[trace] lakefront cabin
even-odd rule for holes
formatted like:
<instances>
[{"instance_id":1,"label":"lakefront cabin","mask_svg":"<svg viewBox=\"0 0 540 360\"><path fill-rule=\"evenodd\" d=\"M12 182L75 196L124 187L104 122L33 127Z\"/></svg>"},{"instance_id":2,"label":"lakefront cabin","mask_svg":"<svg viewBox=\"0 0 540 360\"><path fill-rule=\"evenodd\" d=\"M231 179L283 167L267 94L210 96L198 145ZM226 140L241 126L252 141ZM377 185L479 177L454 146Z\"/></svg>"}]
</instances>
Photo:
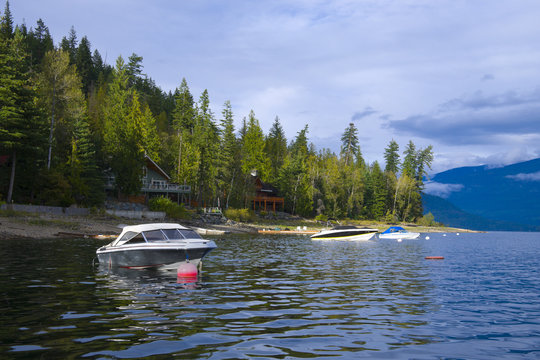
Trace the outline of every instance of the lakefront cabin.
<instances>
[{"instance_id":1,"label":"lakefront cabin","mask_svg":"<svg viewBox=\"0 0 540 360\"><path fill-rule=\"evenodd\" d=\"M284 198L278 196L278 191L275 187L270 184L264 183L259 177L255 177L255 195L252 200L253 210L256 211L256 210L271 211L275 212L284 210Z\"/></svg>"},{"instance_id":2,"label":"lakefront cabin","mask_svg":"<svg viewBox=\"0 0 540 360\"><path fill-rule=\"evenodd\" d=\"M189 205L191 194L191 186L172 183L170 177L165 171L160 168L158 164L151 159L148 155L145 155L145 164L143 171L142 186L140 191L140 195L128 197L129 202L142 203L147 203L149 199L159 196L169 197L173 201L179 203L188 203ZM113 175L107 176L105 188L111 192L114 188L115 179Z\"/></svg>"}]
</instances>

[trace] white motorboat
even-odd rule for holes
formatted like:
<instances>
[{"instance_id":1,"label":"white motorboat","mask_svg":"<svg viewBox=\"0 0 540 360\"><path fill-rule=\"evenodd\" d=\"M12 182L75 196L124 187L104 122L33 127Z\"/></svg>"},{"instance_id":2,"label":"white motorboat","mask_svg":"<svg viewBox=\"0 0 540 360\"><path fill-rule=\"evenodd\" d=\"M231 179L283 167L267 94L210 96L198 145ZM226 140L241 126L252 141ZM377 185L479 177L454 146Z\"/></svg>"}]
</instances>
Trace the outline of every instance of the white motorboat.
<instances>
[{"instance_id":1,"label":"white motorboat","mask_svg":"<svg viewBox=\"0 0 540 360\"><path fill-rule=\"evenodd\" d=\"M311 239L316 240L371 240L378 231L377 229L365 228L361 228L354 226L337 226L330 229L326 229L319 232L315 234L311 235Z\"/></svg>"},{"instance_id":2,"label":"white motorboat","mask_svg":"<svg viewBox=\"0 0 540 360\"><path fill-rule=\"evenodd\" d=\"M396 240L409 239L415 239L419 237L421 233L411 232L410 232L399 226L392 226L387 229L379 235L379 239L392 239Z\"/></svg>"},{"instance_id":3,"label":"white motorboat","mask_svg":"<svg viewBox=\"0 0 540 360\"><path fill-rule=\"evenodd\" d=\"M135 268L154 268L177 269L180 264L188 261L197 266L201 259L212 250L217 247L214 241L202 239L198 233L191 229L178 224L168 223L156 223L130 226L125 226L119 236L109 244L98 248L96 252L99 262L110 267Z\"/></svg>"}]
</instances>

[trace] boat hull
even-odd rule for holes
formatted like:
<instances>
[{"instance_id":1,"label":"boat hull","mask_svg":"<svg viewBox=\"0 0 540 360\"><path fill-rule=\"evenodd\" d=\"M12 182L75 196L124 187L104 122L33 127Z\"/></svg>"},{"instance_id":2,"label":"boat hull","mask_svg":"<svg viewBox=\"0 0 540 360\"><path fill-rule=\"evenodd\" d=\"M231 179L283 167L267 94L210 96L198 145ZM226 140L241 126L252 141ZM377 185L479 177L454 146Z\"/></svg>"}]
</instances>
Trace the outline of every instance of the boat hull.
<instances>
[{"instance_id":1,"label":"boat hull","mask_svg":"<svg viewBox=\"0 0 540 360\"><path fill-rule=\"evenodd\" d=\"M311 237L312 240L336 240L357 241L364 241L371 240L375 236L376 232L371 232L369 233L319 233L312 236Z\"/></svg>"},{"instance_id":2,"label":"boat hull","mask_svg":"<svg viewBox=\"0 0 540 360\"><path fill-rule=\"evenodd\" d=\"M379 238L382 239L388 239L395 240L402 239L402 240L406 239L413 240L411 239L416 239L421 235L418 233L412 233L406 232L408 233L399 233L383 234L379 234Z\"/></svg>"},{"instance_id":3,"label":"boat hull","mask_svg":"<svg viewBox=\"0 0 540 360\"><path fill-rule=\"evenodd\" d=\"M135 268L153 268L176 269L178 265L188 260L196 265L200 262L203 257L216 247L215 246L184 248L186 247L162 246L151 246L145 245L143 246L124 247L121 249L108 249L106 248L98 249L97 256L100 263L110 267Z\"/></svg>"}]
</instances>

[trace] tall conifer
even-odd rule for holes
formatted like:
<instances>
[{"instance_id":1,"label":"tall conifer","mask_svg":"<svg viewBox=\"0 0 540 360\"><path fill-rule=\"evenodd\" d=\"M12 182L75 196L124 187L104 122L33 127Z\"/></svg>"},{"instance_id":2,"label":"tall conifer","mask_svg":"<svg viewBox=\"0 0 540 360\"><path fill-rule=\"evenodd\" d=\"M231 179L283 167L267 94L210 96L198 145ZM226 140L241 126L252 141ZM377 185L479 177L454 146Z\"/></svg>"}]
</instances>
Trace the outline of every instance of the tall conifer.
<instances>
[{"instance_id":1,"label":"tall conifer","mask_svg":"<svg viewBox=\"0 0 540 360\"><path fill-rule=\"evenodd\" d=\"M238 206L240 206L238 194L233 196L239 182L240 174L240 166L239 145L235 135L234 121L232 109L230 101L226 101L222 112L220 148L219 151L219 168L218 172L219 184L221 191L223 203L219 204L228 209L230 203L234 203Z\"/></svg>"},{"instance_id":2,"label":"tall conifer","mask_svg":"<svg viewBox=\"0 0 540 360\"><path fill-rule=\"evenodd\" d=\"M93 63L91 51L91 46L88 39L85 35L81 40L77 49L75 57L75 61L77 68L78 73L81 79L83 93L86 95L88 94L89 88L97 79L93 67Z\"/></svg>"},{"instance_id":3,"label":"tall conifer","mask_svg":"<svg viewBox=\"0 0 540 360\"><path fill-rule=\"evenodd\" d=\"M6 2L3 14L0 20L0 38L5 39L3 40L12 39L14 34L13 18L10 10L9 1L6 1Z\"/></svg>"},{"instance_id":4,"label":"tall conifer","mask_svg":"<svg viewBox=\"0 0 540 360\"><path fill-rule=\"evenodd\" d=\"M0 33L0 154L10 154L11 166L6 197L6 201L11 202L16 191L16 183L17 165L21 160L34 167L34 173L40 163L38 155L44 144L45 132L45 127L34 105L33 99L35 95L30 78L29 64L24 47L24 40L22 34L17 30L11 38L7 32ZM9 28L10 16L3 16L0 26L5 29Z\"/></svg>"},{"instance_id":5,"label":"tall conifer","mask_svg":"<svg viewBox=\"0 0 540 360\"><path fill-rule=\"evenodd\" d=\"M393 172L394 174L398 174L400 161L399 158L399 146L396 141L392 139L388 145L385 149L384 157L386 162L385 172Z\"/></svg>"},{"instance_id":6,"label":"tall conifer","mask_svg":"<svg viewBox=\"0 0 540 360\"><path fill-rule=\"evenodd\" d=\"M265 141L265 151L269 159L270 159L271 169L269 176L270 181L275 182L279 175L279 171L283 164L285 158L287 154L287 140L279 119L277 115Z\"/></svg>"},{"instance_id":7,"label":"tall conifer","mask_svg":"<svg viewBox=\"0 0 540 360\"><path fill-rule=\"evenodd\" d=\"M342 143L341 148L340 154L344 161L345 165L352 163L356 158L360 150L358 139L358 131L354 124L355 123L350 123L343 134L341 138Z\"/></svg>"}]
</instances>

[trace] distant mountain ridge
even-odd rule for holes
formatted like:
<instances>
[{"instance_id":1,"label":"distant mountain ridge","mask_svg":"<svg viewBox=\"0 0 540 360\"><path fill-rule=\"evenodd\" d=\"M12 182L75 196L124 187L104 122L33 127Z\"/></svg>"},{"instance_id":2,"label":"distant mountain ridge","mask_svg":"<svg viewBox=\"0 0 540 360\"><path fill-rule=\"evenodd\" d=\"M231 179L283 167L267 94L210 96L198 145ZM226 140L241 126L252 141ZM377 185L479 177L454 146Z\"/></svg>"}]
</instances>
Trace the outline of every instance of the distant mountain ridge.
<instances>
[{"instance_id":1,"label":"distant mountain ridge","mask_svg":"<svg viewBox=\"0 0 540 360\"><path fill-rule=\"evenodd\" d=\"M443 222L447 225L483 230L536 231L540 231L540 158L501 167L478 166L472 167L460 167L436 174L426 185L425 194L423 195L424 213L432 212L437 221Z\"/></svg>"}]
</instances>

